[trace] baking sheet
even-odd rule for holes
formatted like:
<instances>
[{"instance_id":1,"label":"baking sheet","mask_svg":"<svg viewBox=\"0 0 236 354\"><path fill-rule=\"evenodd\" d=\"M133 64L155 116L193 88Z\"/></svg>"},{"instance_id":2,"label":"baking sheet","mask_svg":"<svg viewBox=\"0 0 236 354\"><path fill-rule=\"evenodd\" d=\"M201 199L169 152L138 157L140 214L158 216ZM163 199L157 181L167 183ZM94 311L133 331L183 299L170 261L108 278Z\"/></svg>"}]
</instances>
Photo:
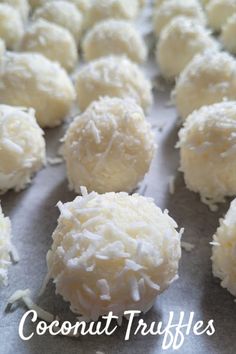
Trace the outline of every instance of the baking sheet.
<instances>
[{"instance_id":1,"label":"baking sheet","mask_svg":"<svg viewBox=\"0 0 236 354\"><path fill-rule=\"evenodd\" d=\"M179 351L182 354L224 353L231 354L236 353L236 305L232 296L219 286L219 281L212 276L210 259L211 249L209 242L218 225L218 220L228 209L229 201L223 205L214 213L201 203L198 196L185 188L183 177L177 170L179 162L179 154L175 147L179 127L175 108L169 106L170 87L166 86L164 91L154 90L155 101L149 119L154 129L159 148L150 170L139 190L154 199L157 205L163 209L167 208L180 227L185 227L183 240L194 244L195 248L189 253L183 251L180 267L180 279L158 298L154 307L143 317L146 323L162 321L166 323L169 317L169 312L174 310L176 322L181 311L185 311L187 321L190 312L195 311L195 320L202 320L206 322L213 318L217 332L211 337L190 335L186 337L184 344ZM25 309L21 307L15 311L5 312L6 302L15 290L30 288L34 298L40 306L64 319L75 319L68 309L68 304L64 303L60 297L55 295L54 288L50 283L43 297L37 298L46 272L45 256L51 244L51 235L55 227L59 213L55 205L60 200L64 202L72 200L76 195L68 190L64 164L47 167L38 173L30 187L20 193L9 192L1 198L3 210L12 220L14 243L20 255L20 262L9 269L9 286L0 290L0 354L36 354L47 353L51 354L66 353L94 354L100 352L107 354L137 354L172 353L173 350L162 350L162 336L132 336L128 342L123 341L127 322L111 337L101 336L88 336L75 339L48 335L41 337L35 335L30 341L23 342L18 335L18 326ZM66 126L46 131L47 152L49 157L56 157L60 141ZM152 57L144 69L152 79L159 73ZM176 176L174 195L169 193L169 181L171 176ZM25 331L30 331L35 328L28 322ZM141 29L148 32L143 24Z\"/></svg>"}]
</instances>

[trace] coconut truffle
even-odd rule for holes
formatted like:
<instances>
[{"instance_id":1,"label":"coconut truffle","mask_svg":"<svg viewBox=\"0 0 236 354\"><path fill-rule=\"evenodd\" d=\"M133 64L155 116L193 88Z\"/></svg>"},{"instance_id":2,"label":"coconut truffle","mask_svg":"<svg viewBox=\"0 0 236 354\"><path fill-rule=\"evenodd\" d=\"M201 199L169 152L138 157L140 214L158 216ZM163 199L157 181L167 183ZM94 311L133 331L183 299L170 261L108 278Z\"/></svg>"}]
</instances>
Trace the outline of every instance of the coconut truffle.
<instances>
[{"instance_id":1,"label":"coconut truffle","mask_svg":"<svg viewBox=\"0 0 236 354\"><path fill-rule=\"evenodd\" d=\"M235 55L236 53L236 40L235 42L236 34L236 12L234 15L230 17L224 26L222 30L222 34L221 39L223 45L226 50Z\"/></svg>"},{"instance_id":2,"label":"coconut truffle","mask_svg":"<svg viewBox=\"0 0 236 354\"><path fill-rule=\"evenodd\" d=\"M158 37L162 30L174 17L179 16L183 16L192 18L198 22L205 24L205 16L201 6L198 1L194 0L168 0L170 1L165 1L158 7L154 11L153 20L154 28L154 32Z\"/></svg>"},{"instance_id":3,"label":"coconut truffle","mask_svg":"<svg viewBox=\"0 0 236 354\"><path fill-rule=\"evenodd\" d=\"M74 88L67 74L63 68L56 63L50 61L42 55L33 53L19 53L9 54L4 57L3 69L0 73L0 103L16 106L20 106L31 107L35 109L37 121L41 127L55 127L61 123L69 112L75 96Z\"/></svg>"},{"instance_id":4,"label":"coconut truffle","mask_svg":"<svg viewBox=\"0 0 236 354\"><path fill-rule=\"evenodd\" d=\"M172 20L169 23L162 31L158 42L156 56L161 74L167 79L174 80L183 70L196 54L204 52L207 49L218 50L218 43L210 36L210 34L202 25L191 19L186 17L177 17Z\"/></svg>"},{"instance_id":5,"label":"coconut truffle","mask_svg":"<svg viewBox=\"0 0 236 354\"><path fill-rule=\"evenodd\" d=\"M16 49L23 35L24 31L23 24L22 20L18 11L8 4L0 3L0 38L2 38L5 42L7 49L13 50Z\"/></svg>"},{"instance_id":6,"label":"coconut truffle","mask_svg":"<svg viewBox=\"0 0 236 354\"><path fill-rule=\"evenodd\" d=\"M11 226L10 219L6 217L4 217L4 215L2 211L1 204L0 206L0 288L5 285L7 285L8 279L8 269L11 263L10 255L11 247Z\"/></svg>"},{"instance_id":7,"label":"coconut truffle","mask_svg":"<svg viewBox=\"0 0 236 354\"><path fill-rule=\"evenodd\" d=\"M95 191L101 193L113 191L117 192L120 191L132 192L148 171L156 148L154 141L154 137L149 124L146 120L142 109L132 100L115 98L104 97L97 101L93 102L82 115L78 116L69 127L64 139L64 157L66 161L67 169L67 173L71 189L79 193L81 185L85 185L89 191Z\"/></svg>"},{"instance_id":8,"label":"coconut truffle","mask_svg":"<svg viewBox=\"0 0 236 354\"><path fill-rule=\"evenodd\" d=\"M81 110L86 109L91 102L100 98L98 97L105 96L127 98L127 97L132 98L145 110L149 109L152 103L151 83L144 75L138 66L125 57L120 57L111 56L100 58L86 65L78 74L76 80L76 86L78 103Z\"/></svg>"},{"instance_id":9,"label":"coconut truffle","mask_svg":"<svg viewBox=\"0 0 236 354\"><path fill-rule=\"evenodd\" d=\"M227 289L230 293L236 297L236 259L235 255L236 243L236 199L234 199L231 204L229 209L224 219L220 219L220 225L213 237L212 260L213 272L214 276L221 279L221 286Z\"/></svg>"},{"instance_id":10,"label":"coconut truffle","mask_svg":"<svg viewBox=\"0 0 236 354\"><path fill-rule=\"evenodd\" d=\"M128 0L130 1L124 0L93 0L93 1L89 10L86 23L86 27L89 28L93 26L97 22L110 18L116 19L131 20L137 17L139 10L139 0Z\"/></svg>"},{"instance_id":11,"label":"coconut truffle","mask_svg":"<svg viewBox=\"0 0 236 354\"><path fill-rule=\"evenodd\" d=\"M111 311L121 319L126 310L139 310L146 313L152 306L158 295L166 289L177 277L179 260L181 256L180 240L181 236L176 230L177 226L176 222L169 216L167 210L163 213L154 203L152 199L135 194L131 196L125 193L109 193L101 195L93 192L90 194L77 197L74 201L65 204L59 203L58 206L61 212L56 229L53 234L53 244L47 255L48 277L53 279L56 287L56 292L63 296L64 300L70 302L70 307L72 311L80 315L86 320L98 320L100 316L107 314Z\"/></svg>"},{"instance_id":12,"label":"coconut truffle","mask_svg":"<svg viewBox=\"0 0 236 354\"><path fill-rule=\"evenodd\" d=\"M45 142L43 136L43 132L37 124L33 110L3 105L0 105L0 193L4 193L10 189L14 189L18 191L25 188L30 181L33 174L41 168L45 162Z\"/></svg>"},{"instance_id":13,"label":"coconut truffle","mask_svg":"<svg viewBox=\"0 0 236 354\"><path fill-rule=\"evenodd\" d=\"M208 105L225 100L225 99L232 100L236 99L236 62L234 58L226 53L217 53L213 51L210 51L203 54L195 56L193 60L188 65L180 75L175 88L175 99L178 111L181 117L184 119L195 110L205 105Z\"/></svg>"},{"instance_id":14,"label":"coconut truffle","mask_svg":"<svg viewBox=\"0 0 236 354\"><path fill-rule=\"evenodd\" d=\"M30 25L25 33L21 43L21 51L32 52L37 52L42 54L50 60L59 62L68 72L72 71L75 67L78 61L77 46L75 42L74 38L69 31L62 27L44 20L40 19Z\"/></svg>"},{"instance_id":15,"label":"coconut truffle","mask_svg":"<svg viewBox=\"0 0 236 354\"><path fill-rule=\"evenodd\" d=\"M98 58L104 56L111 55L120 55L124 54L131 60L136 62L141 63L145 61L147 57L147 51L146 46L143 39L139 33L132 24L127 21L111 19L99 23L94 26L87 34L84 40L83 44L83 48L84 56L86 61L90 61Z\"/></svg>"},{"instance_id":16,"label":"coconut truffle","mask_svg":"<svg viewBox=\"0 0 236 354\"><path fill-rule=\"evenodd\" d=\"M17 10L18 10L24 22L27 21L29 14L29 5L28 0L1 0L0 2L8 4L13 7Z\"/></svg>"},{"instance_id":17,"label":"coconut truffle","mask_svg":"<svg viewBox=\"0 0 236 354\"><path fill-rule=\"evenodd\" d=\"M69 30L74 37L77 43L79 42L82 32L82 24L83 20L82 15L78 10L74 4L67 1L58 0L54 1L46 2L45 5L37 9L34 14L33 18L36 19L42 18L46 20L57 24Z\"/></svg>"},{"instance_id":18,"label":"coconut truffle","mask_svg":"<svg viewBox=\"0 0 236 354\"><path fill-rule=\"evenodd\" d=\"M211 0L208 5L207 4L206 10L208 21L209 26L215 31L221 31L222 27L226 23L228 18L235 12L236 12L236 1L234 0Z\"/></svg>"},{"instance_id":19,"label":"coconut truffle","mask_svg":"<svg viewBox=\"0 0 236 354\"><path fill-rule=\"evenodd\" d=\"M223 202L225 197L236 195L236 162L234 158L236 142L236 102L223 102L208 106L204 106L199 110L195 111L188 117L179 133L179 142L181 161L180 170L183 171L186 184L189 189L200 194L202 201L214 207L214 203Z\"/></svg>"}]
</instances>

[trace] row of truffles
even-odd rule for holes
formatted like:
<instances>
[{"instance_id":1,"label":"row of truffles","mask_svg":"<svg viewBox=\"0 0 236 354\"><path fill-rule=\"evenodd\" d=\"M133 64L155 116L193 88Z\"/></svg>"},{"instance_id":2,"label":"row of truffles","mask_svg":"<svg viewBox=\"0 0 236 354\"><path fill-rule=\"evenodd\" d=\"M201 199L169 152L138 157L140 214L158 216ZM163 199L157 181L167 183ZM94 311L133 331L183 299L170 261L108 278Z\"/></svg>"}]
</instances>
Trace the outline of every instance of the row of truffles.
<instances>
[{"instance_id":1,"label":"row of truffles","mask_svg":"<svg viewBox=\"0 0 236 354\"><path fill-rule=\"evenodd\" d=\"M40 19L50 22L62 27L71 33L75 41L76 45L78 45L84 31L92 28L98 22L109 19L114 19L130 21L136 18L139 12L141 3L137 0L129 0L128 5L126 0L85 0L55 0L47 1L43 0L37 1L32 1L33 12L30 20L34 22ZM0 2L0 36L6 43L6 47L11 50L21 50L20 44L25 31L25 22L29 14L29 6L27 0L6 0ZM40 42L45 42L44 45L49 48L51 43L47 43L47 37L44 33L41 38L35 37L34 41L38 40L38 44L43 44Z\"/></svg>"},{"instance_id":2,"label":"row of truffles","mask_svg":"<svg viewBox=\"0 0 236 354\"><path fill-rule=\"evenodd\" d=\"M234 55L236 52L235 38L236 32L236 4L235 0L210 0L205 9L207 15L208 21L201 20L204 16L203 11L199 9L199 2L196 0L187 1L175 0L168 0L164 2L160 0L156 0L154 14L154 30L159 39L156 56L163 76L168 79L173 79L179 75L184 68L197 53L201 53L207 49L217 49L216 41L210 35L210 31L205 28L205 24L208 24L211 30L221 32L220 40L221 46ZM156 26L160 26L160 30L155 30ZM178 51L178 57L175 56L176 51ZM212 22L219 23L215 26ZM199 17L199 10L202 15ZM175 62L171 59L175 57Z\"/></svg>"},{"instance_id":3,"label":"row of truffles","mask_svg":"<svg viewBox=\"0 0 236 354\"><path fill-rule=\"evenodd\" d=\"M236 297L236 257L235 253L236 247L236 199L234 199L231 204L229 209L224 219L220 219L220 225L213 237L212 245L213 245L212 251L212 255L213 275L221 279L221 283L222 287L227 289L232 295Z\"/></svg>"},{"instance_id":4,"label":"row of truffles","mask_svg":"<svg viewBox=\"0 0 236 354\"><path fill-rule=\"evenodd\" d=\"M236 30L236 1L219 0L203 1L205 8L208 24L214 32L221 32L218 44L204 25L201 16L194 14L188 9L200 9L196 1L185 2L169 0L165 1L156 0L154 4L156 8L154 18L155 33L159 38L157 45L156 58L161 74L168 80L177 80L173 96L178 111L184 123L179 133L179 140L176 147L180 149L180 169L183 173L185 182L188 189L200 194L201 200L214 211L217 209L217 203L225 201L226 197L236 196L236 165L233 158L236 144L236 61L231 55L219 51L220 45L233 54L236 52L235 40ZM212 248L212 263L213 275L221 279L222 287L227 288L232 295L236 296L236 265L235 250L236 246L235 231L236 200L234 199L225 218L220 221L220 225L213 237Z\"/></svg>"},{"instance_id":5,"label":"row of truffles","mask_svg":"<svg viewBox=\"0 0 236 354\"><path fill-rule=\"evenodd\" d=\"M162 30L168 23L171 19L177 16L182 16L189 17L195 19L203 24L207 23L210 28L215 32L221 32L223 27L231 16L236 12L236 4L235 0L168 0L154 0L154 17L153 15L154 31L157 36L159 36Z\"/></svg>"},{"instance_id":6,"label":"row of truffles","mask_svg":"<svg viewBox=\"0 0 236 354\"><path fill-rule=\"evenodd\" d=\"M4 217L1 206L0 204L0 288L5 285L7 285L8 279L8 269L11 263L11 261L10 254L12 249L11 240L11 226L10 219L6 217Z\"/></svg>"},{"instance_id":7,"label":"row of truffles","mask_svg":"<svg viewBox=\"0 0 236 354\"><path fill-rule=\"evenodd\" d=\"M167 288L178 276L178 265L181 255L181 249L180 245L181 233L176 230L177 225L167 212L163 212L154 204L153 200L136 194L130 195L124 193L108 193L100 195L94 192L89 194L82 188L83 196L77 197L74 201L65 204L59 203L60 215L57 227L53 234L53 244L47 255L48 274L47 279L52 279L56 287L56 293L60 294L64 300L70 303L71 310L87 321L95 321L110 311L121 319L125 310L139 310L145 313L151 308L157 296Z\"/></svg>"}]
</instances>

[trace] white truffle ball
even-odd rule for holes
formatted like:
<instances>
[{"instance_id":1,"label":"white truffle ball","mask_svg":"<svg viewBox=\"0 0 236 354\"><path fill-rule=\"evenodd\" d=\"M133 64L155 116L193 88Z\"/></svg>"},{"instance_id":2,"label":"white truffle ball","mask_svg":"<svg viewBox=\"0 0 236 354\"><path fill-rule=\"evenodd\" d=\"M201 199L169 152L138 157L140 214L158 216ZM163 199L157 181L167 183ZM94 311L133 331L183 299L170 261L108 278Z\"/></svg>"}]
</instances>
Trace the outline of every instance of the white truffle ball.
<instances>
[{"instance_id":1,"label":"white truffle ball","mask_svg":"<svg viewBox=\"0 0 236 354\"><path fill-rule=\"evenodd\" d=\"M236 259L235 255L236 243L236 199L234 199L231 204L229 209L224 219L220 219L220 225L213 237L212 260L213 272L214 276L221 279L221 286L227 289L230 293L236 297Z\"/></svg>"},{"instance_id":2,"label":"white truffle ball","mask_svg":"<svg viewBox=\"0 0 236 354\"><path fill-rule=\"evenodd\" d=\"M18 11L11 6L7 4L0 3L0 38L2 38L5 42L7 49L12 49L10 50L16 49L23 35L24 31L22 20Z\"/></svg>"},{"instance_id":3,"label":"white truffle ball","mask_svg":"<svg viewBox=\"0 0 236 354\"><path fill-rule=\"evenodd\" d=\"M104 97L97 101L93 102L82 115L78 116L71 124L64 138L64 157L66 161L67 169L67 173L71 189L79 193L81 184L86 186L89 191L94 191L101 193L113 191L123 191L132 192L148 171L156 148L150 126L145 119L143 111L133 100Z\"/></svg>"},{"instance_id":4,"label":"white truffle ball","mask_svg":"<svg viewBox=\"0 0 236 354\"><path fill-rule=\"evenodd\" d=\"M233 54L236 54L236 40L235 42L236 34L236 13L232 16L231 16L223 27L222 31L221 40L223 45L226 50Z\"/></svg>"},{"instance_id":5,"label":"white truffle ball","mask_svg":"<svg viewBox=\"0 0 236 354\"><path fill-rule=\"evenodd\" d=\"M1 0L0 2L8 4L13 7L17 10L18 10L24 22L26 22L28 18L29 14L29 5L28 0Z\"/></svg>"},{"instance_id":6,"label":"white truffle ball","mask_svg":"<svg viewBox=\"0 0 236 354\"><path fill-rule=\"evenodd\" d=\"M88 28L92 27L95 23L109 18L129 20L132 20L137 17L139 10L139 5L138 0L128 0L130 1L124 0L93 0L92 4L88 12L86 23L86 27Z\"/></svg>"},{"instance_id":7,"label":"white truffle ball","mask_svg":"<svg viewBox=\"0 0 236 354\"><path fill-rule=\"evenodd\" d=\"M214 207L214 203L225 201L223 197L236 195L236 162L234 158L236 142L236 102L222 102L209 106L205 106L198 110L193 112L187 119L179 134L179 143L181 159L180 169L184 172L184 176L187 187L192 191L200 193L202 201Z\"/></svg>"},{"instance_id":8,"label":"white truffle ball","mask_svg":"<svg viewBox=\"0 0 236 354\"><path fill-rule=\"evenodd\" d=\"M65 118L69 112L75 96L75 91L70 79L64 69L56 63L50 61L42 55L34 53L16 53L7 55L3 64L3 69L0 73L0 103L9 104L9 105L31 107L35 109L38 123L42 127L53 127L59 125Z\"/></svg>"},{"instance_id":9,"label":"white truffle ball","mask_svg":"<svg viewBox=\"0 0 236 354\"><path fill-rule=\"evenodd\" d=\"M78 61L77 45L73 37L69 31L62 27L44 20L40 19L30 25L27 29L23 37L20 48L22 51L31 52L37 52L42 54L49 59L53 61L56 61L64 67L68 72L72 71L75 67Z\"/></svg>"},{"instance_id":10,"label":"white truffle ball","mask_svg":"<svg viewBox=\"0 0 236 354\"><path fill-rule=\"evenodd\" d=\"M11 263L10 255L11 247L11 223L9 218L5 217L2 211L1 204L0 206L0 288L5 285L7 285L8 279L8 269Z\"/></svg>"},{"instance_id":11,"label":"white truffle ball","mask_svg":"<svg viewBox=\"0 0 236 354\"><path fill-rule=\"evenodd\" d=\"M87 34L84 39L82 48L84 53L85 60L89 61L103 56L112 55L126 55L129 59L139 63L141 63L145 61L147 57L147 49L143 39L139 33L132 24L126 21L120 20L112 19L97 23Z\"/></svg>"},{"instance_id":12,"label":"white truffle ball","mask_svg":"<svg viewBox=\"0 0 236 354\"><path fill-rule=\"evenodd\" d=\"M77 43L79 42L82 32L82 24L83 20L82 15L78 10L74 4L67 1L58 0L54 1L46 2L45 5L37 9L34 14L33 18L36 19L42 18L46 20L57 24L69 30L74 37Z\"/></svg>"},{"instance_id":13,"label":"white truffle ball","mask_svg":"<svg viewBox=\"0 0 236 354\"><path fill-rule=\"evenodd\" d=\"M43 136L43 132L36 122L34 111L31 109L27 110L22 108L0 105L0 193L4 193L10 189L14 189L18 191L26 187L34 173L38 171L42 167L45 162L45 142Z\"/></svg>"},{"instance_id":14,"label":"white truffle ball","mask_svg":"<svg viewBox=\"0 0 236 354\"><path fill-rule=\"evenodd\" d=\"M151 83L144 75L138 66L125 57L120 57L111 56L107 57L104 57L91 62L81 69L77 76L76 83L77 97L79 106L81 110L86 109L91 102L96 100L100 97L105 96L126 98L127 97L132 98L145 110L149 109L149 108L152 103Z\"/></svg>"},{"instance_id":15,"label":"white truffle ball","mask_svg":"<svg viewBox=\"0 0 236 354\"><path fill-rule=\"evenodd\" d=\"M206 12L209 26L215 31L221 31L222 27L226 23L228 18L235 12L236 12L236 1L234 0L211 0L207 6L206 8Z\"/></svg>"},{"instance_id":16,"label":"white truffle ball","mask_svg":"<svg viewBox=\"0 0 236 354\"><path fill-rule=\"evenodd\" d=\"M162 31L158 42L156 56L161 74L167 79L173 80L179 75L196 54L204 52L207 49L212 49L217 50L219 46L210 34L202 25L191 19L186 17L177 17L172 20L169 23ZM177 51L179 55L176 55Z\"/></svg>"},{"instance_id":17,"label":"white truffle ball","mask_svg":"<svg viewBox=\"0 0 236 354\"><path fill-rule=\"evenodd\" d=\"M181 117L184 119L195 110L205 105L208 105L225 100L225 99L232 100L236 99L236 60L227 53L218 53L211 51L203 54L195 56L194 58L182 72L177 82L175 90L175 98L177 109Z\"/></svg>"},{"instance_id":18,"label":"white truffle ball","mask_svg":"<svg viewBox=\"0 0 236 354\"><path fill-rule=\"evenodd\" d=\"M168 1L164 1L159 7L155 8L153 17L154 33L159 36L164 27L176 16L183 16L192 18L201 23L205 24L206 19L203 11L198 1L194 0L170 0Z\"/></svg>"},{"instance_id":19,"label":"white truffle ball","mask_svg":"<svg viewBox=\"0 0 236 354\"><path fill-rule=\"evenodd\" d=\"M125 193L110 193L99 195L94 192L82 197L78 197L72 202L58 205L61 211L57 227L53 234L53 244L47 255L48 273L50 278L53 278L56 288L56 292L63 296L64 300L70 302L70 307L72 311L83 316L85 320L98 320L100 316L107 314L111 311L121 319L125 310L139 310L146 313L153 305L157 296L167 288L177 277L179 260L181 256L180 239L180 234L176 231L177 225L167 212L163 213L154 203L152 199L135 194L131 196Z\"/></svg>"}]
</instances>

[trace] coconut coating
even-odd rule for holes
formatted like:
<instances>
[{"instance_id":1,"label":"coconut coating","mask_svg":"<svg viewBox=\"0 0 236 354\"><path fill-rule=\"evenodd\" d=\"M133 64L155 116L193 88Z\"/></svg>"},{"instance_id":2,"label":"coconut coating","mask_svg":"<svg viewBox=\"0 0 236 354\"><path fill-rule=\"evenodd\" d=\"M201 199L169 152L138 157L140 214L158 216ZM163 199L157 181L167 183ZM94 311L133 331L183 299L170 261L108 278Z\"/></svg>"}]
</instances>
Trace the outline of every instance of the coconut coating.
<instances>
[{"instance_id":1,"label":"coconut coating","mask_svg":"<svg viewBox=\"0 0 236 354\"><path fill-rule=\"evenodd\" d=\"M156 36L159 36L164 27L175 17L180 16L190 17L203 24L205 24L205 16L201 6L198 1L194 0L168 0L170 1L165 1L156 8L155 7L153 18L154 32Z\"/></svg>"},{"instance_id":2,"label":"coconut coating","mask_svg":"<svg viewBox=\"0 0 236 354\"><path fill-rule=\"evenodd\" d=\"M4 216L3 212L2 211L1 204L0 207L0 288L5 285L7 285L8 279L8 269L11 263L10 255L11 247L11 223L9 218Z\"/></svg>"},{"instance_id":3,"label":"coconut coating","mask_svg":"<svg viewBox=\"0 0 236 354\"><path fill-rule=\"evenodd\" d=\"M37 121L41 127L53 127L59 125L65 118L69 112L75 96L74 88L67 74L63 68L56 63L49 60L40 54L32 53L16 53L6 55L3 65L3 69L0 73L0 103L17 106L31 107L35 109Z\"/></svg>"},{"instance_id":4,"label":"coconut coating","mask_svg":"<svg viewBox=\"0 0 236 354\"><path fill-rule=\"evenodd\" d=\"M36 19L42 18L48 21L52 22L65 28L71 32L75 39L76 43L78 43L81 37L82 32L83 20L82 14L78 10L76 6L72 3L67 1L59 0L54 1L46 2L43 6L37 9L34 14L33 18Z\"/></svg>"},{"instance_id":5,"label":"coconut coating","mask_svg":"<svg viewBox=\"0 0 236 354\"><path fill-rule=\"evenodd\" d=\"M206 8L206 12L209 26L215 31L221 31L221 30L223 26L231 15L236 12L236 1L234 0L211 0L207 6Z\"/></svg>"},{"instance_id":6,"label":"coconut coating","mask_svg":"<svg viewBox=\"0 0 236 354\"><path fill-rule=\"evenodd\" d=\"M207 30L200 24L190 18L180 16L173 19L169 23L162 31L157 46L156 58L162 75L167 79L174 80L183 70L196 54L201 53L209 49L217 50L218 46L217 42L210 35L209 31Z\"/></svg>"},{"instance_id":7,"label":"coconut coating","mask_svg":"<svg viewBox=\"0 0 236 354\"><path fill-rule=\"evenodd\" d=\"M17 10L18 10L24 22L26 22L28 18L29 14L29 5L28 0L0 0L0 3L4 3L8 4L13 7Z\"/></svg>"},{"instance_id":8,"label":"coconut coating","mask_svg":"<svg viewBox=\"0 0 236 354\"><path fill-rule=\"evenodd\" d=\"M86 22L86 28L90 28L96 23L104 20L109 18L118 19L128 20L132 20L137 17L139 10L139 0L128 0L130 1L124 0L93 0L89 10Z\"/></svg>"},{"instance_id":9,"label":"coconut coating","mask_svg":"<svg viewBox=\"0 0 236 354\"><path fill-rule=\"evenodd\" d=\"M175 90L175 100L178 112L183 119L184 119L195 110L205 105L208 105L225 100L232 100L236 99L236 61L230 54L210 51L201 55L197 55L193 59L183 71L178 79Z\"/></svg>"},{"instance_id":10,"label":"coconut coating","mask_svg":"<svg viewBox=\"0 0 236 354\"><path fill-rule=\"evenodd\" d=\"M18 11L8 4L0 3L0 38L2 38L5 42L7 49L13 50L17 48L22 37L24 32L23 23L20 15Z\"/></svg>"},{"instance_id":11,"label":"coconut coating","mask_svg":"<svg viewBox=\"0 0 236 354\"><path fill-rule=\"evenodd\" d=\"M222 102L209 106L202 107L200 110L195 111L188 117L179 133L179 143L181 160L180 169L184 174L185 183L189 189L200 194L202 201L214 207L215 203L224 201L224 197L236 195L236 162L234 158L236 142L236 102Z\"/></svg>"},{"instance_id":12,"label":"coconut coating","mask_svg":"<svg viewBox=\"0 0 236 354\"><path fill-rule=\"evenodd\" d=\"M10 189L14 189L18 191L25 188L30 181L33 174L41 168L45 162L45 142L43 136L43 132L37 124L33 110L3 105L0 105L0 193L4 193Z\"/></svg>"},{"instance_id":13,"label":"coconut coating","mask_svg":"<svg viewBox=\"0 0 236 354\"><path fill-rule=\"evenodd\" d=\"M149 124L146 120L142 109L132 100L115 98L104 97L97 101L93 102L82 115L78 116L69 127L64 139L64 157L66 161L67 169L67 173L71 189L79 193L81 184L86 186L89 191L94 191L101 193L113 191L124 191L131 192L148 171L156 148L154 141L154 137Z\"/></svg>"},{"instance_id":14,"label":"coconut coating","mask_svg":"<svg viewBox=\"0 0 236 354\"><path fill-rule=\"evenodd\" d=\"M125 193L109 193L101 195L94 192L90 194L78 197L74 201L65 204L59 203L61 214L58 221L58 225L53 235L53 244L47 255L48 275L55 282L56 292L63 296L64 300L70 302L70 307L72 311L83 316L84 320L96 320L110 311L121 319L125 311L134 309L146 312L151 308L157 296L167 288L177 277L179 260L181 256L180 235L176 230L177 223L169 216L167 210L163 213L154 203L152 199L135 194L131 196Z\"/></svg>"},{"instance_id":15,"label":"coconut coating","mask_svg":"<svg viewBox=\"0 0 236 354\"><path fill-rule=\"evenodd\" d=\"M98 23L88 32L84 40L83 44L83 48L84 56L86 61L90 61L98 58L103 56L112 55L125 55L131 60L136 62L141 63L145 61L147 56L147 49L143 39L139 33L132 24L127 21L110 19Z\"/></svg>"},{"instance_id":16,"label":"coconut coating","mask_svg":"<svg viewBox=\"0 0 236 354\"><path fill-rule=\"evenodd\" d=\"M76 82L77 98L79 106L82 111L86 109L91 102L96 100L103 96L126 98L133 98L144 110L148 110L152 103L151 83L144 75L138 66L125 57L108 56L100 58L89 63L83 68L81 69L76 78Z\"/></svg>"},{"instance_id":17,"label":"coconut coating","mask_svg":"<svg viewBox=\"0 0 236 354\"><path fill-rule=\"evenodd\" d=\"M223 27L222 31L221 40L223 45L226 50L235 55L236 53L236 40L235 42L236 34L236 13L232 16L231 16Z\"/></svg>"},{"instance_id":18,"label":"coconut coating","mask_svg":"<svg viewBox=\"0 0 236 354\"><path fill-rule=\"evenodd\" d=\"M77 45L74 38L68 30L62 27L44 20L40 19L27 28L21 43L21 51L32 52L36 52L40 53L49 59L53 61L57 61L65 69L70 72L74 69L78 61Z\"/></svg>"},{"instance_id":19,"label":"coconut coating","mask_svg":"<svg viewBox=\"0 0 236 354\"><path fill-rule=\"evenodd\" d=\"M213 237L212 260L213 273L215 277L221 278L221 286L227 289L230 293L236 297L236 259L235 255L236 243L236 198L231 203L230 207L225 217L220 220L220 225Z\"/></svg>"}]
</instances>

